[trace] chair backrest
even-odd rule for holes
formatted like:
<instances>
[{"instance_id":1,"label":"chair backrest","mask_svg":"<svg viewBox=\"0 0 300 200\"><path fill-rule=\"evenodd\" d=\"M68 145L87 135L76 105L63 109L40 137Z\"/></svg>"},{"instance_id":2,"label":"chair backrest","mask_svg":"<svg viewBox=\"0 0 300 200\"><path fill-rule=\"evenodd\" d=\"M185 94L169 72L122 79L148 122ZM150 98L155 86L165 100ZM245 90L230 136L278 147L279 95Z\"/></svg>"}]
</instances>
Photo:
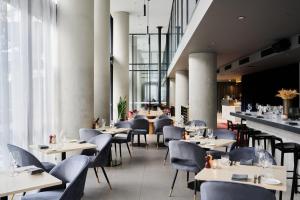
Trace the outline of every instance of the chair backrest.
<instances>
[{"instance_id":1,"label":"chair backrest","mask_svg":"<svg viewBox=\"0 0 300 200\"><path fill-rule=\"evenodd\" d=\"M135 129L142 129L147 130L148 133L149 131L149 121L147 119L141 118L137 118L139 119L134 119L133 122L132 127L133 131Z\"/></svg>"},{"instance_id":2,"label":"chair backrest","mask_svg":"<svg viewBox=\"0 0 300 200\"><path fill-rule=\"evenodd\" d=\"M132 122L127 120L128 121L120 121L115 124L116 127L119 128L131 128L132 126Z\"/></svg>"},{"instance_id":3,"label":"chair backrest","mask_svg":"<svg viewBox=\"0 0 300 200\"><path fill-rule=\"evenodd\" d=\"M96 157L93 164L95 165L93 166L104 166L108 164L111 147L112 137L110 134L102 134L95 137L88 141L89 142L93 144L97 145L97 152Z\"/></svg>"},{"instance_id":4,"label":"chair backrest","mask_svg":"<svg viewBox=\"0 0 300 200\"><path fill-rule=\"evenodd\" d=\"M83 194L89 162L89 158L87 156L81 155L74 155L61 162L55 167L50 171L50 174L63 181L67 186L63 194L60 199L61 200L80 200Z\"/></svg>"},{"instance_id":5,"label":"chair backrest","mask_svg":"<svg viewBox=\"0 0 300 200\"><path fill-rule=\"evenodd\" d=\"M187 125L195 124L193 125L197 126L206 126L206 122L205 122L201 120L194 120L187 122L186 126Z\"/></svg>"},{"instance_id":6,"label":"chair backrest","mask_svg":"<svg viewBox=\"0 0 300 200\"><path fill-rule=\"evenodd\" d=\"M148 118L144 115L137 115L133 118L136 119L146 119Z\"/></svg>"},{"instance_id":7,"label":"chair backrest","mask_svg":"<svg viewBox=\"0 0 300 200\"><path fill-rule=\"evenodd\" d=\"M171 117L167 116L169 115L163 114L159 116L158 119L169 118Z\"/></svg>"},{"instance_id":8,"label":"chair backrest","mask_svg":"<svg viewBox=\"0 0 300 200\"><path fill-rule=\"evenodd\" d=\"M180 127L172 126L164 126L163 128L164 142L169 142L171 140L178 140L182 139L182 137L184 133L185 129Z\"/></svg>"},{"instance_id":9,"label":"chair backrest","mask_svg":"<svg viewBox=\"0 0 300 200\"><path fill-rule=\"evenodd\" d=\"M85 128L81 128L79 131L80 140L84 140L87 141L96 136L100 134L101 134L101 132L95 129Z\"/></svg>"},{"instance_id":10,"label":"chair backrest","mask_svg":"<svg viewBox=\"0 0 300 200\"><path fill-rule=\"evenodd\" d=\"M159 132L163 132L163 127L165 126L169 126L173 124L173 120L169 118L161 118L163 119L159 119L155 120L154 125L154 131L155 133Z\"/></svg>"},{"instance_id":11,"label":"chair backrest","mask_svg":"<svg viewBox=\"0 0 300 200\"><path fill-rule=\"evenodd\" d=\"M274 200L276 199L274 193L264 188L255 186L237 183L221 182L213 181L209 181L201 184L201 188L200 190L201 196L201 200L254 200L252 199L259 200Z\"/></svg>"},{"instance_id":12,"label":"chair backrest","mask_svg":"<svg viewBox=\"0 0 300 200\"><path fill-rule=\"evenodd\" d=\"M16 162L19 167L21 167L33 165L37 167L41 168L46 171L46 170L40 161L32 154L26 150L22 148L11 144L7 144L7 147L10 153L12 154L13 158Z\"/></svg>"},{"instance_id":13,"label":"chair backrest","mask_svg":"<svg viewBox=\"0 0 300 200\"><path fill-rule=\"evenodd\" d=\"M173 140L169 142L170 159L171 163L171 164L182 163L186 163L190 166L191 165L198 167L197 168L194 172L198 172L204 168L205 164L205 159L206 153L204 149L200 147L196 144L179 140Z\"/></svg>"},{"instance_id":14,"label":"chair backrest","mask_svg":"<svg viewBox=\"0 0 300 200\"><path fill-rule=\"evenodd\" d=\"M258 163L259 160L258 155L258 150L253 147L241 147L236 149L235 149L230 152L229 155L229 159L230 161L234 161L238 162L244 160L244 161L248 160L252 160L254 164L255 163ZM275 160L270 153L265 150L261 149L260 152L262 152L267 159L271 160L273 165L276 165L276 161Z\"/></svg>"}]
</instances>

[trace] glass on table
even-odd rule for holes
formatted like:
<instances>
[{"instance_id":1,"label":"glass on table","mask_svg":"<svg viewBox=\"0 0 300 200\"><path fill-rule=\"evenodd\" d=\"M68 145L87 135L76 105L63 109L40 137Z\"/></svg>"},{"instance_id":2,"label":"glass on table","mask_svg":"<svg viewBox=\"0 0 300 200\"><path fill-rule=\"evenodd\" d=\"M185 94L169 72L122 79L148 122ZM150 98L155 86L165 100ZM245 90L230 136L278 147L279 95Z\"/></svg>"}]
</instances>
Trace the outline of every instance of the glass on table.
<instances>
[{"instance_id":1,"label":"glass on table","mask_svg":"<svg viewBox=\"0 0 300 200\"><path fill-rule=\"evenodd\" d=\"M212 139L213 137L213 129L209 128L207 130L207 134L208 138Z\"/></svg>"},{"instance_id":2,"label":"glass on table","mask_svg":"<svg viewBox=\"0 0 300 200\"><path fill-rule=\"evenodd\" d=\"M101 124L102 128L105 128L106 122L107 121L103 118L101 121Z\"/></svg>"},{"instance_id":3,"label":"glass on table","mask_svg":"<svg viewBox=\"0 0 300 200\"><path fill-rule=\"evenodd\" d=\"M113 128L115 124L114 121L115 120L110 120L110 128Z\"/></svg>"}]
</instances>

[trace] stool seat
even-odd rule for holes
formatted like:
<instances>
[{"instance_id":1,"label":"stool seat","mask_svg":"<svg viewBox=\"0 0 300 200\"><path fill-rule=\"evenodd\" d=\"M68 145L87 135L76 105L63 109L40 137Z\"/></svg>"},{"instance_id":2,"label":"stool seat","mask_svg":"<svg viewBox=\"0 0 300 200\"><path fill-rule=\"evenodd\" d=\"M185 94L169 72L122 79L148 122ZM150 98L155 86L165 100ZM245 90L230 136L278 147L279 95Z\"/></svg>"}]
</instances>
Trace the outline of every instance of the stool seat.
<instances>
[{"instance_id":1,"label":"stool seat","mask_svg":"<svg viewBox=\"0 0 300 200\"><path fill-rule=\"evenodd\" d=\"M283 152L288 153L292 153L298 148L299 150L300 146L300 145L296 143L290 142L285 142L281 143L277 143L274 145L275 149L277 149Z\"/></svg>"}]
</instances>

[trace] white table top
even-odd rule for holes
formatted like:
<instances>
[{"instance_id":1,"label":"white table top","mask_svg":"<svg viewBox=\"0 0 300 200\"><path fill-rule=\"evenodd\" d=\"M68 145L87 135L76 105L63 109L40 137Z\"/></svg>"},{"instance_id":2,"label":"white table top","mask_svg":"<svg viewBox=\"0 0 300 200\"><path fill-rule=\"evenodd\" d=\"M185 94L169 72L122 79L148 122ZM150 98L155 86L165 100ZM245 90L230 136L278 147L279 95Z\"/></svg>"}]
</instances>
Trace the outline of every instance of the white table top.
<instances>
[{"instance_id":1,"label":"white table top","mask_svg":"<svg viewBox=\"0 0 300 200\"><path fill-rule=\"evenodd\" d=\"M21 193L33 190L49 187L62 184L62 181L49 174L45 172L44 172L40 174L32 175L29 173L25 171L20 172L13 176L12 177L8 171L0 171L0 178L1 182L0 187L0 197L6 196L18 193Z\"/></svg>"},{"instance_id":2,"label":"white table top","mask_svg":"<svg viewBox=\"0 0 300 200\"><path fill-rule=\"evenodd\" d=\"M287 175L285 166L272 166L269 168L264 168L256 166L250 166L242 165L236 164L238 165L228 166L220 166L215 169L211 168L205 168L196 175L195 178L196 180L205 181L216 181L233 182L237 183L253 185L265 188L271 190L282 191L286 191L287 189L287 183L286 179ZM254 183L254 175L264 175L269 178L274 178L280 181L281 183L277 185L273 185L264 183L264 178L262 178L261 184ZM231 180L233 174L247 174L249 179L247 180L249 181L235 181Z\"/></svg>"},{"instance_id":3,"label":"white table top","mask_svg":"<svg viewBox=\"0 0 300 200\"><path fill-rule=\"evenodd\" d=\"M201 136L195 136L190 138L183 141L192 142L200 142L199 146L203 148L212 149L220 147L226 147L236 142L236 140L224 139L215 139L205 138Z\"/></svg>"},{"instance_id":4,"label":"white table top","mask_svg":"<svg viewBox=\"0 0 300 200\"><path fill-rule=\"evenodd\" d=\"M94 144L88 143L84 143L80 144L75 141L74 142L70 142L61 144L51 144L48 149L41 149L37 146L39 145L30 145L29 147L42 153L47 154L52 154L66 152L78 150L88 149L92 149L98 147Z\"/></svg>"},{"instance_id":5,"label":"white table top","mask_svg":"<svg viewBox=\"0 0 300 200\"><path fill-rule=\"evenodd\" d=\"M127 132L131 130L131 128L123 128L109 127L105 127L103 128L95 129L101 131L103 133L111 134L114 135L120 133L129 133Z\"/></svg>"}]
</instances>

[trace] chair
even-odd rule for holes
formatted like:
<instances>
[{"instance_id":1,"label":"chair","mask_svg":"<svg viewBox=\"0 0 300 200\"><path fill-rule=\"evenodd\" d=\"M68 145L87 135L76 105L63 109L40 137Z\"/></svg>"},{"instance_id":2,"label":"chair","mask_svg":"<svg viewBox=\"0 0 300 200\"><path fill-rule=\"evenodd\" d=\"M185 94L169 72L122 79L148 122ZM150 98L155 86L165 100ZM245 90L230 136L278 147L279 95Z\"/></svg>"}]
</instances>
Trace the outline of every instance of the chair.
<instances>
[{"instance_id":1,"label":"chair","mask_svg":"<svg viewBox=\"0 0 300 200\"><path fill-rule=\"evenodd\" d=\"M158 119L162 119L166 118L169 119L171 117L167 116L169 115L163 114L159 116Z\"/></svg>"},{"instance_id":2,"label":"chair","mask_svg":"<svg viewBox=\"0 0 300 200\"><path fill-rule=\"evenodd\" d=\"M80 200L83 195L89 161L89 157L81 155L76 155L68 158L60 163L50 171L50 174L61 180L68 187L64 188L52 187L46 188L37 193L33 194L27 194L20 199L25 200L59 200Z\"/></svg>"},{"instance_id":3,"label":"chair","mask_svg":"<svg viewBox=\"0 0 300 200\"><path fill-rule=\"evenodd\" d=\"M146 134L148 134L149 130L149 121L147 119L143 118L138 118L133 120L132 129L132 140L131 140L133 144L134 138L134 136L137 135L138 137L138 143L140 146L140 135L144 135L146 145L147 147L147 143Z\"/></svg>"},{"instance_id":4,"label":"chair","mask_svg":"<svg viewBox=\"0 0 300 200\"><path fill-rule=\"evenodd\" d=\"M97 136L101 134L103 134L99 131L94 129L86 128L82 128L79 130L79 134L80 140L88 141L92 139L92 138ZM89 155L91 156L96 154L97 152L97 150L95 149L85 149L82 154L85 155L89 156Z\"/></svg>"},{"instance_id":5,"label":"chair","mask_svg":"<svg viewBox=\"0 0 300 200\"><path fill-rule=\"evenodd\" d=\"M172 167L176 170L169 195L171 197L172 193L177 176L179 170L181 170L189 172L193 172L196 174L202 170L204 168L205 164L205 158L206 154L205 150L200 147L196 144L178 140L173 140L169 142L170 159ZM194 181L194 199L196 198L197 186L197 181Z\"/></svg>"},{"instance_id":6,"label":"chair","mask_svg":"<svg viewBox=\"0 0 300 200\"><path fill-rule=\"evenodd\" d=\"M206 126L206 122L205 122L201 120L194 120L187 122L186 126L187 124L188 126L192 124L194 124L196 126Z\"/></svg>"},{"instance_id":7,"label":"chair","mask_svg":"<svg viewBox=\"0 0 300 200\"><path fill-rule=\"evenodd\" d=\"M119 144L119 148L120 158L122 162L122 157L121 144L122 144L126 143L129 154L132 159L132 157L131 152L128 143L131 142L131 129L128 133L124 133L116 134L112 139L112 143L113 143L115 147L115 152L116 150L116 144ZM118 128L131 128L132 124L130 121L121 121L119 122L114 125Z\"/></svg>"},{"instance_id":8,"label":"chair","mask_svg":"<svg viewBox=\"0 0 300 200\"><path fill-rule=\"evenodd\" d=\"M233 131L226 129L216 129L213 131L213 135L218 139L223 139L236 140L236 135ZM228 150L228 147L226 147L225 153L224 151L220 151L216 150L207 151L207 154L211 154L214 158L219 158L223 155L226 155ZM230 151L232 151L236 146L236 142L229 146Z\"/></svg>"},{"instance_id":9,"label":"chair","mask_svg":"<svg viewBox=\"0 0 300 200\"><path fill-rule=\"evenodd\" d=\"M9 151L12 155L18 166L21 167L33 165L42 169L47 172L51 171L55 164L48 162L40 162L38 158L37 158L32 154L26 150L22 148L11 144L7 144L7 147Z\"/></svg>"},{"instance_id":10,"label":"chair","mask_svg":"<svg viewBox=\"0 0 300 200\"><path fill-rule=\"evenodd\" d=\"M259 200L276 200L274 193L264 188L255 186L237 183L211 181L202 183L200 191L201 191L201 200L254 200L252 199Z\"/></svg>"},{"instance_id":11,"label":"chair","mask_svg":"<svg viewBox=\"0 0 300 200\"><path fill-rule=\"evenodd\" d=\"M173 124L173 120L169 118L163 118L155 120L154 125L154 132L157 136L157 148L158 148L160 136L163 135L163 127L165 126L169 126Z\"/></svg>"},{"instance_id":12,"label":"chair","mask_svg":"<svg viewBox=\"0 0 300 200\"><path fill-rule=\"evenodd\" d=\"M85 128L81 128L79 131L80 140L84 140L87 141L91 139L91 138L96 136L103 133L101 133L101 132L95 129Z\"/></svg>"},{"instance_id":13,"label":"chair","mask_svg":"<svg viewBox=\"0 0 300 200\"><path fill-rule=\"evenodd\" d=\"M229 154L229 159L231 162L236 161L234 162L247 161L252 160L252 163L258 163L258 151L253 147L243 147L232 150ZM262 152L265 154L266 158L272 160L272 164L275 165L276 165L276 161L275 160L270 153L265 150L260 150L260 152Z\"/></svg>"},{"instance_id":14,"label":"chair","mask_svg":"<svg viewBox=\"0 0 300 200\"><path fill-rule=\"evenodd\" d=\"M98 183L100 183L98 175L97 167L101 167L102 170L110 189L112 189L111 185L107 176L104 166L108 166L107 165L110 159L110 155L112 136L109 134L101 134L97 136L90 139L88 142L93 144L97 145L97 149L96 147L97 153L94 155L87 155L89 158L89 168L93 168L97 179ZM85 152L86 151L82 151L83 156Z\"/></svg>"},{"instance_id":15,"label":"chair","mask_svg":"<svg viewBox=\"0 0 300 200\"><path fill-rule=\"evenodd\" d=\"M237 124L234 124L233 121L229 120L227 120L227 129L232 131L236 131L237 129Z\"/></svg>"},{"instance_id":16,"label":"chair","mask_svg":"<svg viewBox=\"0 0 300 200\"><path fill-rule=\"evenodd\" d=\"M172 126L164 126L163 128L164 144L167 148L167 150L164 161L164 166L169 152L169 141L174 140L178 140L182 139L183 135L185 131L185 129L183 128Z\"/></svg>"}]
</instances>

